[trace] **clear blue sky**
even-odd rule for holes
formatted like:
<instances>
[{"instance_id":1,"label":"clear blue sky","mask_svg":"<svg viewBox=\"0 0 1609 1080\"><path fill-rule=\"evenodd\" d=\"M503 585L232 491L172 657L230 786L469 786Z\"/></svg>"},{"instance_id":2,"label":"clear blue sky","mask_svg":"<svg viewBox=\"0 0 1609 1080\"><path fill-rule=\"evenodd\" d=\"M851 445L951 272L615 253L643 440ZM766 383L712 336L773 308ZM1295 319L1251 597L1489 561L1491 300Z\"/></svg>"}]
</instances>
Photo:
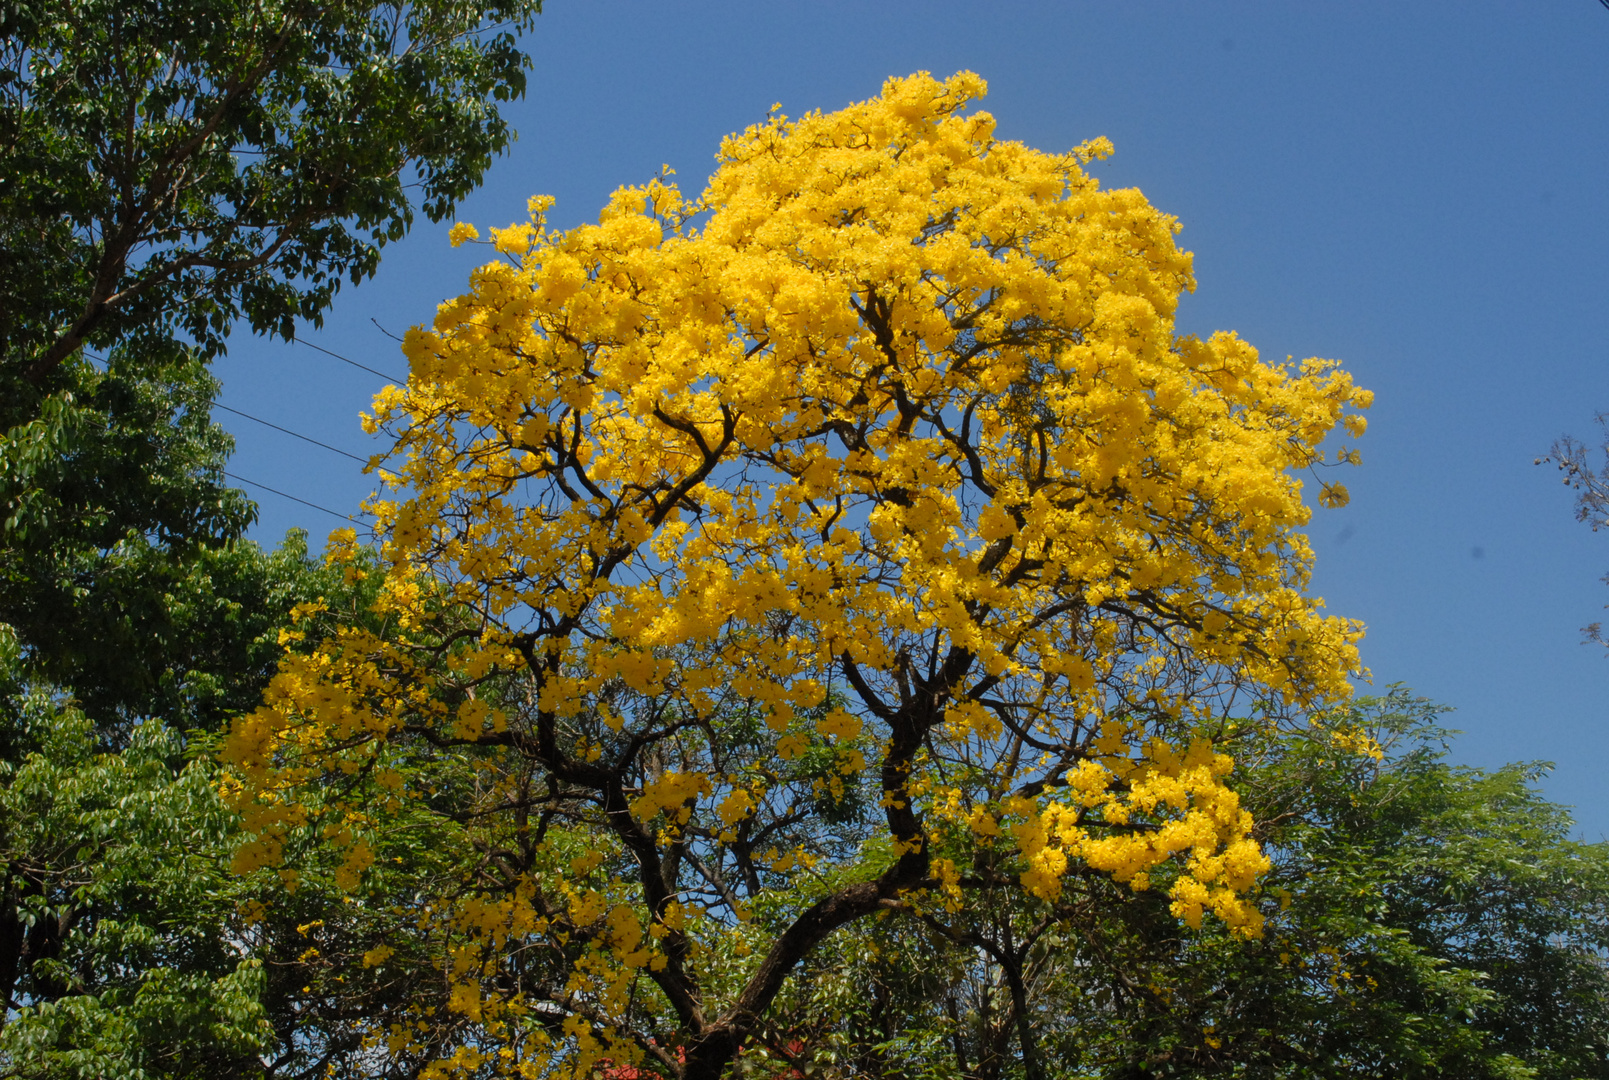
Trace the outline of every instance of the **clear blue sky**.
<instances>
[{"instance_id":1,"label":"clear blue sky","mask_svg":"<svg viewBox=\"0 0 1609 1080\"><path fill-rule=\"evenodd\" d=\"M531 193L556 195L556 224L589 220L617 185L642 181L669 162L686 188L700 187L722 135L760 119L777 100L791 116L868 98L890 74L971 69L986 77L1000 136L1055 150L1106 134L1118 152L1096 172L1108 186L1135 186L1185 225L1180 241L1195 253L1199 290L1181 308L1181 330L1235 329L1270 357L1337 357L1377 398L1348 509L1315 512L1316 589L1332 610L1367 622L1364 656L1379 687L1398 681L1455 708L1456 758L1489 768L1510 760L1555 760L1546 792L1573 806L1586 839L1609 834L1609 658L1579 637L1608 601L1609 537L1577 524L1555 472L1531 464L1563 432L1593 437L1593 416L1609 403L1609 12L1598 0L1238 2L1167 0L1004 2L649 2L552 0L527 42L535 60L527 98L508 110L521 138L458 215L483 227L519 220ZM310 350L239 337L221 367L223 402L365 456L375 449L356 422L381 380ZM447 248L444 226L423 225L388 252L378 279L345 293L314 342L401 378L405 361L375 323L396 334L460 291L482 250ZM239 445L230 471L330 508L351 513L373 486L354 462L222 412ZM272 545L292 526L323 538L335 518L259 490L258 540Z\"/></svg>"}]
</instances>

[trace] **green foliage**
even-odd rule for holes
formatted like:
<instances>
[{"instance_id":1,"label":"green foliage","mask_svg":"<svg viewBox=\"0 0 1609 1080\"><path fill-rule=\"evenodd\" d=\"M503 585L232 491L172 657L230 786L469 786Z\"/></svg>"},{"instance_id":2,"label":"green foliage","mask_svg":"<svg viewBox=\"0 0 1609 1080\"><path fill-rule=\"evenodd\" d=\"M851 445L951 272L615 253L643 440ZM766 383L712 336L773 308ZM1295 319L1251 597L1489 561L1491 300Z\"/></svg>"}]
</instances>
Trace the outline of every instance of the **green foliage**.
<instances>
[{"instance_id":1,"label":"green foliage","mask_svg":"<svg viewBox=\"0 0 1609 1080\"><path fill-rule=\"evenodd\" d=\"M195 640L179 640L173 605L211 605L208 554L242 535L254 511L221 474L231 440L207 416L216 387L204 369L236 322L288 338L298 317L317 323L343 281L372 276L383 244L404 234L418 205L433 221L449 213L513 136L495 104L523 94L527 59L515 43L540 1L240 4L206 0L92 0L69 3L0 2L0 507L0 622L16 628L32 671L72 692L102 724L161 711L171 723L217 722L167 711L191 705L182 670L197 668L221 623L254 606L226 586ZM83 360L85 347L105 352L106 373Z\"/></svg>"},{"instance_id":2,"label":"green foliage","mask_svg":"<svg viewBox=\"0 0 1609 1080\"><path fill-rule=\"evenodd\" d=\"M235 901L224 863L234 823L217 799L209 763L184 764L183 737L154 720L137 726L121 753L103 753L93 724L82 713L48 694L14 687L5 701L4 734L10 752L0 767L0 863L4 869L4 907L0 912L0 974L18 1012L0 1034L0 1057L9 1075L48 1077L216 1076L251 1068L270 1035L261 1000L262 962L246 956L230 926Z\"/></svg>"},{"instance_id":3,"label":"green foliage","mask_svg":"<svg viewBox=\"0 0 1609 1080\"><path fill-rule=\"evenodd\" d=\"M41 1005L8 1029L3 1045L13 1057L11 1076L43 1080L146 1080L159 1076L203 1080L224 1075L248 1075L258 1070L257 1054L266 1044L261 993L263 974L260 961L243 961L233 973L218 978L161 967L145 971L138 987L101 996L80 995Z\"/></svg>"},{"instance_id":4,"label":"green foliage","mask_svg":"<svg viewBox=\"0 0 1609 1080\"><path fill-rule=\"evenodd\" d=\"M13 627L24 644L26 658L41 677L75 688L85 709L106 722L116 713L149 714L174 667L186 665L185 648L169 648L182 614L170 610L199 570L198 561L234 559L229 544L250 522L253 511L241 494L225 487L221 464L232 443L208 418L206 406L217 387L198 361L177 348L169 362L158 365L115 363L107 373L79 360L64 367L75 388L44 399L32 420L26 394L0 405L0 504L7 508L0 526L0 621Z\"/></svg>"},{"instance_id":5,"label":"green foliage","mask_svg":"<svg viewBox=\"0 0 1609 1080\"><path fill-rule=\"evenodd\" d=\"M1449 765L1436 709L1397 690L1297 731L1249 730L1238 735L1236 790L1260 823L1260 839L1276 863L1261 885L1266 934L1249 943L1210 923L1197 933L1182 929L1157 889L1137 893L1092 874L1079 878L1055 906L1034 901L994 872L988 851L980 849L962 885L985 894L963 914L935 908L916 922L891 918L844 933L801 969L741 1067L757 1075L781 1075L794 1066L819 1076L1091 1078L1209 1077L1332 1078L1438 1077L1558 1080L1609 1077L1609 846L1572 842L1569 815L1536 792L1541 765L1513 765L1492 772ZM1384 746L1377 761L1368 738Z\"/></svg>"},{"instance_id":6,"label":"green foliage","mask_svg":"<svg viewBox=\"0 0 1609 1080\"><path fill-rule=\"evenodd\" d=\"M277 626L306 589L305 540L297 535L273 555L229 537L249 520L249 507L239 493L223 487L218 470L226 438L199 411L184 413L160 384L105 376L94 382L92 404L80 408L72 399L51 401L42 422L13 429L10 440L0 435L0 491L14 511L0 527L0 623L10 626L22 643L22 659L34 677L71 689L78 705L111 735L143 717L158 716L178 728L216 727L225 713L251 707L273 667ZM182 386L210 381L194 366Z\"/></svg>"},{"instance_id":7,"label":"green foliage","mask_svg":"<svg viewBox=\"0 0 1609 1080\"><path fill-rule=\"evenodd\" d=\"M210 737L154 717L126 724L110 742L107 730L56 689L30 681L15 639L7 634L0 672L0 983L16 1013L0 1030L0 1075L28 1077L192 1077L338 1074L362 1058L364 1036L417 991L396 965L365 968L363 954L387 942L406 953L410 928L397 918L398 896L372 906L346 903L331 881L334 866L310 859L300 887L288 898L277 880L232 874L230 859L239 841L238 821L220 800ZM346 610L368 610L376 582L308 561L299 533L273 554L243 542L195 556L193 589L175 599L170 613L177 636L198 642L215 633L216 666L175 670L171 692L176 714L196 717L249 708L260 698L290 605L317 599ZM399 854L414 875L457 866L460 859L425 814L416 828L396 836L374 881L382 884Z\"/></svg>"},{"instance_id":8,"label":"green foliage","mask_svg":"<svg viewBox=\"0 0 1609 1080\"><path fill-rule=\"evenodd\" d=\"M364 587L310 561L300 535L272 554L240 539L255 511L221 472L232 442L208 415L217 387L205 368L236 323L288 338L298 317L317 323L341 285L373 275L383 246L406 232L418 208L434 221L448 215L513 136L496 105L523 94L527 58L515 45L540 1L228 4L210 0L98 0L69 4L22 1L0 4L0 640L0 1074L33 1077L187 1077L318 1073L359 1055L367 1021L408 990L394 977L323 979L319 948L352 961L397 927L336 903L313 872L295 901L266 912L253 904L263 882L230 874L236 823L219 802L207 733L260 701L294 603L350 595Z\"/></svg>"},{"instance_id":9,"label":"green foliage","mask_svg":"<svg viewBox=\"0 0 1609 1080\"><path fill-rule=\"evenodd\" d=\"M1306 738L1287 738L1245 778L1253 812L1270 822L1268 840L1280 856L1266 888L1289 890L1290 903L1250 962L1263 962L1258 974L1273 979L1267 957L1300 952L1302 961L1264 1021L1271 1030L1301 1016L1310 1038L1284 1037L1287 1044L1356 1062L1372 1043L1381 1061L1397 1056L1397 1075L1596 1077L1609 1075L1609 845L1574 843L1568 811L1543 799L1534 786L1546 765L1510 765L1492 772L1449 765L1436 708L1399 691L1326 721ZM1337 751L1358 730L1385 745L1384 760Z\"/></svg>"},{"instance_id":10,"label":"green foliage","mask_svg":"<svg viewBox=\"0 0 1609 1080\"><path fill-rule=\"evenodd\" d=\"M85 344L104 347L144 338L189 340L211 356L239 317L257 331L290 337L295 317L318 319L341 284L373 275L383 243L400 237L412 221L411 186L432 221L449 214L513 135L493 104L522 95L527 59L515 42L541 5L538 0L238 4L213 0L84 0L67 4L20 0L0 5L0 353L6 372L47 388L55 368Z\"/></svg>"}]
</instances>

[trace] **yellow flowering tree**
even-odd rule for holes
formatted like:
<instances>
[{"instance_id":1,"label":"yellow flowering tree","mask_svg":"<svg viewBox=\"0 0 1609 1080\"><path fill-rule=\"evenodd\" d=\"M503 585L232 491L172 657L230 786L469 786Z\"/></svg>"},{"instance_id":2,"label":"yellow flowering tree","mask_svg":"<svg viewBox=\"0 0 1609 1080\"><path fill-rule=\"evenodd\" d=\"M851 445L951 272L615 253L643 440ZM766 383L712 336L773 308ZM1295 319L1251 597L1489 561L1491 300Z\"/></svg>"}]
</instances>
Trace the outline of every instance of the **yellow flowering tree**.
<instances>
[{"instance_id":1,"label":"yellow flowering tree","mask_svg":"<svg viewBox=\"0 0 1609 1080\"><path fill-rule=\"evenodd\" d=\"M1111 151L1104 139L1058 155L995 139L990 115L967 108L985 84L965 74L889 80L881 96L834 113L771 119L725 141L706 192L690 201L664 176L616 193L596 224L554 232L534 199L531 222L492 232L499 259L405 341L410 381L379 396L374 424L394 435L377 619L295 640L262 710L237 722L226 748L233 797L256 835L236 861L295 881L298 837L314 836L341 856L338 880L358 898L420 815L450 824L463 859L398 925L441 941L434 1017L372 1030L393 1056L429 1053L434 1074L580 1075L607 1066L715 1078L766 1035L765 1014L798 962L839 927L870 916L940 918L985 885L1054 900L1067 873L1101 872L1142 891L1160 869L1177 918L1257 934L1259 914L1245 899L1266 864L1226 776L1222 737L1238 720L1343 698L1360 630L1310 599L1300 472L1326 462L1320 444L1338 423L1359 434L1368 395L1328 362L1270 366L1234 335L1175 336L1174 306L1193 279L1174 224L1134 190L1102 190L1082 166Z\"/></svg>"}]
</instances>

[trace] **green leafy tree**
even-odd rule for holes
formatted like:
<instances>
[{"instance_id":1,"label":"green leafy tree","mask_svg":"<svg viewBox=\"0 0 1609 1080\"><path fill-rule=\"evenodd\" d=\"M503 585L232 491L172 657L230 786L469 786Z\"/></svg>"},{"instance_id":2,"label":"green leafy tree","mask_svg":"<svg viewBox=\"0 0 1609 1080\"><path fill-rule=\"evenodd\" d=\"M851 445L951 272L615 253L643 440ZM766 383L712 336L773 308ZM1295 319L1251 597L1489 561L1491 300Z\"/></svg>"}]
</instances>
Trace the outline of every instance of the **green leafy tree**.
<instances>
[{"instance_id":1,"label":"green leafy tree","mask_svg":"<svg viewBox=\"0 0 1609 1080\"><path fill-rule=\"evenodd\" d=\"M141 715L174 679L176 625L164 590L188 575L191 552L239 537L252 518L248 502L226 486L221 470L229 439L207 419L215 387L204 368L240 319L256 331L290 337L297 317L317 322L341 284L374 274L382 245L403 235L418 209L437 220L473 187L513 135L495 106L523 93L526 59L515 38L540 8L539 1L249 4L105 1L67 4L0 3L0 506L0 621L15 627L28 663L74 693L97 721ZM83 361L85 347L105 353L108 371Z\"/></svg>"},{"instance_id":2,"label":"green leafy tree","mask_svg":"<svg viewBox=\"0 0 1609 1080\"><path fill-rule=\"evenodd\" d=\"M454 846L453 820L424 811L390 838L362 903L353 903L340 889L339 861L310 850L290 890L276 875L232 873L239 823L218 797L219 774L206 735L154 717L131 725L111 747L105 729L50 686L29 682L14 637L7 637L0 676L0 985L9 1007L0 1029L0 1075L45 1079L246 1076L289 1078L374 1074L373 1036L404 1017L414 1003L446 992L408 976L438 959L441 934L421 931L406 914L419 881L472 882L483 853ZM192 592L176 604L175 623L189 635L219 632L218 653L241 650L233 679L207 683L216 673L189 671L194 702L222 711L261 689L260 657L280 655L288 611L313 612L308 621L361 620L372 604L379 577L365 574L366 554L339 570L308 560L303 539L295 534L272 555L242 542L197 560ZM403 1053L377 1071L386 1076L415 1076L421 1060ZM439 780L449 788L475 784L473 765ZM251 640L223 638L232 620Z\"/></svg>"},{"instance_id":3,"label":"green leafy tree","mask_svg":"<svg viewBox=\"0 0 1609 1080\"><path fill-rule=\"evenodd\" d=\"M147 585L172 632L165 666L139 703L145 719L111 728L88 715L59 685L39 680L10 627L0 627L0 989L10 1021L0 1020L0 1061L22 1076L211 1075L239 1071L272 1043L263 1001L269 975L260 952L245 947L236 916L244 895L227 872L236 823L219 802L206 739L193 730L260 692L279 647L278 631L290 606L336 588L342 579L308 561L304 538L294 533L276 553L242 542L192 552L179 577Z\"/></svg>"},{"instance_id":4,"label":"green leafy tree","mask_svg":"<svg viewBox=\"0 0 1609 1080\"><path fill-rule=\"evenodd\" d=\"M492 103L523 94L526 59L515 38L540 8L540 0L427 0L421 3L227 3L216 0L94 0L68 4L21 1L0 6L0 338L7 374L47 388L59 366L86 344L106 347L178 333L207 353L218 351L233 321L243 316L255 330L290 336L294 317L318 318L345 276L357 281L375 272L381 245L402 235L413 219L412 185L427 216L439 220L473 187L512 134Z\"/></svg>"},{"instance_id":5,"label":"green leafy tree","mask_svg":"<svg viewBox=\"0 0 1609 1080\"><path fill-rule=\"evenodd\" d=\"M44 693L25 692L7 697L6 737L30 748L0 765L0 839L5 907L0 908L0 980L16 1013L0 1034L0 1070L7 1076L89 1080L147 1076L213 1076L248 1073L272 1039L263 1001L263 961L246 953L231 933L230 889L220 855L230 835L232 821L219 804L205 764L172 771L184 752L178 733L153 722L139 727L122 753L100 753L93 725L82 713Z\"/></svg>"},{"instance_id":6,"label":"green leafy tree","mask_svg":"<svg viewBox=\"0 0 1609 1080\"><path fill-rule=\"evenodd\" d=\"M14 628L33 676L67 689L107 731L158 714L181 727L217 724L220 705L240 706L262 679L240 677L261 664L247 655L266 625L284 615L256 607L276 587L271 575L249 583L241 577L272 565L240 551L234 539L249 524L254 510L241 493L227 488L220 469L231 442L209 419L206 406L217 387L198 359L180 356L173 364L140 371L121 361L102 373L80 359L68 364L79 381L76 391L45 398L39 417L0 436L0 490L9 511L0 528L0 621Z\"/></svg>"},{"instance_id":7,"label":"green leafy tree","mask_svg":"<svg viewBox=\"0 0 1609 1080\"><path fill-rule=\"evenodd\" d=\"M297 317L317 322L340 286L373 275L383 244L402 236L420 209L433 220L448 213L512 136L497 104L522 94L528 61L515 40L539 9L539 0L405 4L144 2L0 3L0 591L0 630L8 644L0 761L0 977L0 1071L46 1076L211 1076L247 1071L262 1059L276 1076L318 1072L342 1047L301 993L310 959L296 926L318 922L316 888L305 891L291 927L243 919L251 894L226 874L232 822L215 804L212 770L190 761L224 717L259 700L288 607L334 588L297 542L271 556L240 540L254 510L221 474L230 440L208 417L216 386L205 368L235 325L289 337Z\"/></svg>"},{"instance_id":8,"label":"green leafy tree","mask_svg":"<svg viewBox=\"0 0 1609 1080\"><path fill-rule=\"evenodd\" d=\"M1490 772L1450 765L1436 708L1399 691L1320 719L1306 731L1243 731L1235 783L1275 864L1261 887L1266 934L1247 943L1212 926L1185 933L1154 891L1134 892L1088 874L1051 905L1003 888L965 917L936 911L901 944L890 944L893 925L857 931L799 980L795 994L814 997L749 1053L750 1066L768 1072L800 1068L824 1076L1144 1078L1172 1076L1302 1078L1440 1077L1571 1080L1609 1075L1609 845L1572 842L1569 814L1535 790L1543 765L1514 765ZM984 847L971 860L974 881L991 880L993 853ZM914 990L920 999L888 1015L880 1003Z\"/></svg>"}]
</instances>

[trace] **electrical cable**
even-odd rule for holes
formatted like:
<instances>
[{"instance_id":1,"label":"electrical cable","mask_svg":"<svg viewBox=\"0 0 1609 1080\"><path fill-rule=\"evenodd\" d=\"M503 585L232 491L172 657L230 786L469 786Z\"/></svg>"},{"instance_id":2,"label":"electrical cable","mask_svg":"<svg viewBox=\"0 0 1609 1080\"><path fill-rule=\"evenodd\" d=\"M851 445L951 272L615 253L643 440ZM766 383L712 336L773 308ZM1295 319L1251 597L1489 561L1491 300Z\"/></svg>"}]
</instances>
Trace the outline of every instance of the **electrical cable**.
<instances>
[{"instance_id":1,"label":"electrical cable","mask_svg":"<svg viewBox=\"0 0 1609 1080\"><path fill-rule=\"evenodd\" d=\"M261 418L213 400L190 396L190 401L222 409L366 465L369 460ZM237 481L282 497L344 520L353 521L358 519L321 505L223 469L222 474ZM109 371L109 362L107 358L96 356L85 349L82 353L86 358L104 365Z\"/></svg>"},{"instance_id":2,"label":"electrical cable","mask_svg":"<svg viewBox=\"0 0 1609 1080\"><path fill-rule=\"evenodd\" d=\"M297 344L302 344L350 365L385 379L393 383L405 382L405 380L400 380L391 375L350 359L342 355L293 335L292 341ZM1604 1L1609 4L1609 0Z\"/></svg>"},{"instance_id":3,"label":"electrical cable","mask_svg":"<svg viewBox=\"0 0 1609 1080\"><path fill-rule=\"evenodd\" d=\"M205 399L198 396L191 396L190 400L229 412L343 456L367 466L369 459L365 458L236 408L224 404L215 400ZM107 360L89 353L85 350L85 356L92 360L105 364Z\"/></svg>"},{"instance_id":4,"label":"electrical cable","mask_svg":"<svg viewBox=\"0 0 1609 1080\"><path fill-rule=\"evenodd\" d=\"M369 460L341 449L255 416L213 400L210 405L215 408L222 409L325 449L366 465Z\"/></svg>"},{"instance_id":5,"label":"electrical cable","mask_svg":"<svg viewBox=\"0 0 1609 1080\"><path fill-rule=\"evenodd\" d=\"M355 522L359 520L349 515L345 515L321 505L255 481L251 480L227 470L222 470L223 475L237 481L277 495L349 522Z\"/></svg>"}]
</instances>

